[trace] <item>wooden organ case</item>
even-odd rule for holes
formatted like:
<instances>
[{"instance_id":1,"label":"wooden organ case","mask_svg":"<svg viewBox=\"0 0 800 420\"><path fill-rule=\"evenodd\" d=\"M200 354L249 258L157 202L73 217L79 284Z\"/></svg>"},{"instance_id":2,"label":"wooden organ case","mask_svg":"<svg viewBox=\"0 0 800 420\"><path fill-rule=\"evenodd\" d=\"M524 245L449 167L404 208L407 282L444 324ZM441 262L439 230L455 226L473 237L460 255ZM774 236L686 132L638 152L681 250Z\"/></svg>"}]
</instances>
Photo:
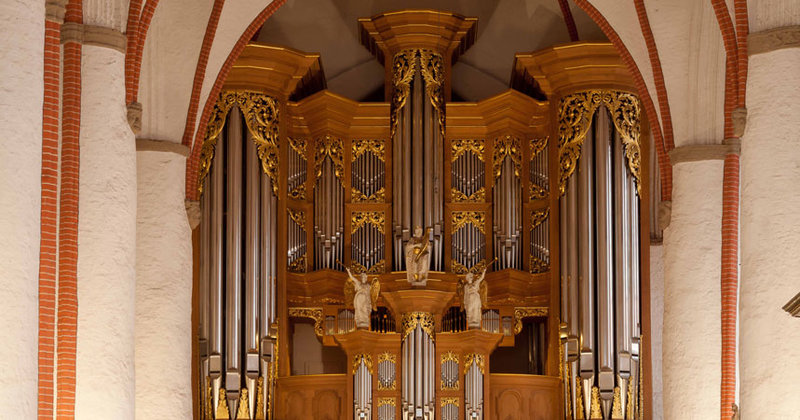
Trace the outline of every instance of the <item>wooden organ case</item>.
<instances>
[{"instance_id":1,"label":"wooden organ case","mask_svg":"<svg viewBox=\"0 0 800 420\"><path fill-rule=\"evenodd\" d=\"M515 57L511 89L478 102L450 102L450 67L475 40L476 19L438 11L400 11L359 20L362 42L386 68L386 103L360 103L327 91L318 55L254 43L247 45L231 70L207 128L201 159L202 222L198 232L197 355L196 418L205 419L596 419L644 419L648 389L647 332L647 246L647 199L647 154L640 151L641 111L630 77L611 44L573 43ZM358 329L343 290L347 277L343 264L380 281L381 290L369 330ZM487 267L488 298L479 329L467 329L456 288L466 272L479 273ZM426 286L412 286L407 279L403 248L417 226L424 227L431 245L429 275ZM337 367L304 369L293 356L322 351ZM501 367L522 347L527 348L528 368L524 373ZM311 344L298 338L303 330L311 333Z\"/></svg>"}]
</instances>

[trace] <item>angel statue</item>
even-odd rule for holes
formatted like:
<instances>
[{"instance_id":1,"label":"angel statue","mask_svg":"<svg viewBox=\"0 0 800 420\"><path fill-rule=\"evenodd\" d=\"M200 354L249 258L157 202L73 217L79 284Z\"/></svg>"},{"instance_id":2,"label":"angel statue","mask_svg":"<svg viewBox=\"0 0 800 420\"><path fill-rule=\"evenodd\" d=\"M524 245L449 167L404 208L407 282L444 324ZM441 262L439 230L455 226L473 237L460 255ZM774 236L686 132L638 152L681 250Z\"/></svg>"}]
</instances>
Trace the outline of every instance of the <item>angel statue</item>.
<instances>
[{"instance_id":1,"label":"angel statue","mask_svg":"<svg viewBox=\"0 0 800 420\"><path fill-rule=\"evenodd\" d=\"M380 289L380 281L376 278L369 283L367 273L361 273L358 277L354 276L350 269L346 267L347 272L349 277L346 282L344 288L345 302L354 308L356 329L370 329L370 316L372 311L377 309L377 302Z\"/></svg>"},{"instance_id":2,"label":"angel statue","mask_svg":"<svg viewBox=\"0 0 800 420\"><path fill-rule=\"evenodd\" d=\"M458 289L466 315L468 329L478 329L481 327L482 309L487 302L487 284L483 281L488 267L487 265L476 279L474 272L469 272L465 275L465 279L460 283Z\"/></svg>"},{"instance_id":3,"label":"angel statue","mask_svg":"<svg viewBox=\"0 0 800 420\"><path fill-rule=\"evenodd\" d=\"M427 281L430 264L429 236L431 229L427 228L424 234L421 227L417 226L414 232L414 236L410 238L405 246L405 251L407 278L410 284L414 286L425 286Z\"/></svg>"}]
</instances>

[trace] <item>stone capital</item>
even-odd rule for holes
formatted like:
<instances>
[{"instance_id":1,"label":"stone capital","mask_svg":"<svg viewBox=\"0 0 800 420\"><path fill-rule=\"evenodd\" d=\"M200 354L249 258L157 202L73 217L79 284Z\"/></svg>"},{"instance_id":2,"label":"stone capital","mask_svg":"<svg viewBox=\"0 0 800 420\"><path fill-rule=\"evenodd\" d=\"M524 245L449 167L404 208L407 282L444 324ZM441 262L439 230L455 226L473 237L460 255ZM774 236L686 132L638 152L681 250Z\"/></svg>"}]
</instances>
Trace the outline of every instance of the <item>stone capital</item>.
<instances>
[{"instance_id":1,"label":"stone capital","mask_svg":"<svg viewBox=\"0 0 800 420\"><path fill-rule=\"evenodd\" d=\"M127 105L127 119L132 132L136 135L141 134L142 104L137 102L132 102Z\"/></svg>"},{"instance_id":2,"label":"stone capital","mask_svg":"<svg viewBox=\"0 0 800 420\"><path fill-rule=\"evenodd\" d=\"M747 42L748 55L753 56L753 55L765 53L781 49L794 48L800 48L800 25L795 25L776 28L749 34Z\"/></svg>"},{"instance_id":3,"label":"stone capital","mask_svg":"<svg viewBox=\"0 0 800 420\"><path fill-rule=\"evenodd\" d=\"M665 229L669 226L671 219L671 201L660 201L658 207L658 225L661 230Z\"/></svg>"},{"instance_id":4,"label":"stone capital","mask_svg":"<svg viewBox=\"0 0 800 420\"><path fill-rule=\"evenodd\" d=\"M740 142L738 138L724 139L722 144L705 144L681 146L674 149L669 152L669 156L672 166L679 163L712 160L724 160L728 154L740 154Z\"/></svg>"},{"instance_id":5,"label":"stone capital","mask_svg":"<svg viewBox=\"0 0 800 420\"><path fill-rule=\"evenodd\" d=\"M74 42L79 44L110 48L125 54L126 48L126 36L120 31L106 27L80 24L72 22L67 22L62 25L61 32L61 43L65 44L70 42Z\"/></svg>"},{"instance_id":6,"label":"stone capital","mask_svg":"<svg viewBox=\"0 0 800 420\"><path fill-rule=\"evenodd\" d=\"M189 154L189 148L182 144L166 140L161 140L138 138L136 141L136 152L146 151L173 153L180 155L187 158Z\"/></svg>"},{"instance_id":7,"label":"stone capital","mask_svg":"<svg viewBox=\"0 0 800 420\"><path fill-rule=\"evenodd\" d=\"M201 219L201 210L199 201L185 200L185 205L187 216L189 223L190 227L193 231L195 229L199 226Z\"/></svg>"},{"instance_id":8,"label":"stone capital","mask_svg":"<svg viewBox=\"0 0 800 420\"><path fill-rule=\"evenodd\" d=\"M46 0L46 12L45 16L46 20L61 24L63 23L65 14L65 7L68 0Z\"/></svg>"}]
</instances>

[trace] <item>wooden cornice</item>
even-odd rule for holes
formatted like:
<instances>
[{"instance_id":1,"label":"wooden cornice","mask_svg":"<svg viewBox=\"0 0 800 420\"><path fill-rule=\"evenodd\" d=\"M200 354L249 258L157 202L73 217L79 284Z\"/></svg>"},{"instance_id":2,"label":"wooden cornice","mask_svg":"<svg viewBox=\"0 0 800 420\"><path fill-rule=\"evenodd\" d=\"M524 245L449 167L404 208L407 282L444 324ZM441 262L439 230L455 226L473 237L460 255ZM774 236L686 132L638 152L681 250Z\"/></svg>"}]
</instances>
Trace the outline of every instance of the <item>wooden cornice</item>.
<instances>
[{"instance_id":1,"label":"wooden cornice","mask_svg":"<svg viewBox=\"0 0 800 420\"><path fill-rule=\"evenodd\" d=\"M626 66L612 44L605 42L577 42L550 47L536 52L516 54L512 74L512 87L535 97L540 93L549 98L587 89L615 89L636 92L635 86Z\"/></svg>"},{"instance_id":2,"label":"wooden cornice","mask_svg":"<svg viewBox=\"0 0 800 420\"><path fill-rule=\"evenodd\" d=\"M420 48L431 49L438 52L453 62L474 43L477 29L477 18L463 16L449 12L429 10L404 10L379 14L372 17L359 19L360 37L362 44L384 64L385 57L392 57L399 51L409 48Z\"/></svg>"},{"instance_id":3,"label":"wooden cornice","mask_svg":"<svg viewBox=\"0 0 800 420\"><path fill-rule=\"evenodd\" d=\"M326 85L319 54L310 54L284 47L279 47L256 43L249 43L244 49L233 65L223 87L224 90L235 90L239 89L260 90L284 100L297 100L320 90L325 89Z\"/></svg>"},{"instance_id":4,"label":"wooden cornice","mask_svg":"<svg viewBox=\"0 0 800 420\"><path fill-rule=\"evenodd\" d=\"M304 135L315 138L327 135L337 136L343 138L358 136L362 136L366 138L387 138L389 134L390 118L389 103L365 103L357 102L324 89L298 102L289 102L288 107L288 113L290 117L289 129L292 134L300 136Z\"/></svg>"},{"instance_id":5,"label":"wooden cornice","mask_svg":"<svg viewBox=\"0 0 800 420\"><path fill-rule=\"evenodd\" d=\"M539 101L515 90L510 89L478 102L470 103L450 103L446 104L447 126L448 137L458 137L462 135L474 135L481 134L489 137L515 134L523 136L528 133L545 132L549 113L549 105L547 101Z\"/></svg>"}]
</instances>

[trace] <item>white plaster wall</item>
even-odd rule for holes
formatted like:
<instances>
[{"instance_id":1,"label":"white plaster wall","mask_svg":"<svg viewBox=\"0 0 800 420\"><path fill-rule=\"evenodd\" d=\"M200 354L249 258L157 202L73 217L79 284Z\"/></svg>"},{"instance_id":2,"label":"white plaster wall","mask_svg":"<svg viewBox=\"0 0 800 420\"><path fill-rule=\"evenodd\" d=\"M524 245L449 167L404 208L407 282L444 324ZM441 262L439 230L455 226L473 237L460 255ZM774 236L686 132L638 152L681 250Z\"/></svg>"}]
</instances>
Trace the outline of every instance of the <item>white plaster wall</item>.
<instances>
[{"instance_id":1,"label":"white plaster wall","mask_svg":"<svg viewBox=\"0 0 800 420\"><path fill-rule=\"evenodd\" d=\"M652 420L663 420L663 395L662 354L662 342L664 306L664 259L663 252L664 248L662 244L650 245L650 296L651 334L650 341L651 349L650 353L652 376Z\"/></svg>"},{"instance_id":2,"label":"white plaster wall","mask_svg":"<svg viewBox=\"0 0 800 420\"><path fill-rule=\"evenodd\" d=\"M213 3L213 1L179 0L172 0L159 3L152 20L143 50L139 92L139 102L143 104L141 138L163 139L176 142L181 142L186 121L190 100L194 75L206 27Z\"/></svg>"},{"instance_id":3,"label":"white plaster wall","mask_svg":"<svg viewBox=\"0 0 800 420\"><path fill-rule=\"evenodd\" d=\"M800 149L797 144L800 124L800 47L756 55L750 58L747 92L748 123L742 142L741 167L742 208L741 219L741 245L742 265L740 295L740 356L741 366L740 399L743 418L791 419L800 416L800 398L796 397L800 381L800 321L781 309L800 289L800 257L800 221L796 212L800 205Z\"/></svg>"},{"instance_id":4,"label":"white plaster wall","mask_svg":"<svg viewBox=\"0 0 800 420\"><path fill-rule=\"evenodd\" d=\"M710 2L691 0L659 0L645 2L646 8L661 62L672 120L675 146L695 144L719 144L724 135L725 52L717 20Z\"/></svg>"},{"instance_id":5,"label":"white plaster wall","mask_svg":"<svg viewBox=\"0 0 800 420\"><path fill-rule=\"evenodd\" d=\"M83 0L82 4L83 16L83 23L89 25L102 26L120 31L124 31L126 26L127 13L129 6L129 0Z\"/></svg>"},{"instance_id":6,"label":"white plaster wall","mask_svg":"<svg viewBox=\"0 0 800 420\"><path fill-rule=\"evenodd\" d=\"M749 0L748 5L749 29L750 33L760 32L769 29L800 24L800 3L796 0Z\"/></svg>"},{"instance_id":7,"label":"white plaster wall","mask_svg":"<svg viewBox=\"0 0 800 420\"><path fill-rule=\"evenodd\" d=\"M122 420L133 419L134 405L134 322L136 189L135 142L126 117L124 82L124 54L108 48L84 45L82 56L82 92L80 186L78 240L78 315L75 418L79 420L105 418Z\"/></svg>"},{"instance_id":8,"label":"white plaster wall","mask_svg":"<svg viewBox=\"0 0 800 420\"><path fill-rule=\"evenodd\" d=\"M0 2L0 37L5 43L0 49L0 163L0 270L0 300L3 306L0 333L0 412L26 419L35 418L37 409L38 286L41 183L44 16L44 2L31 0L8 0Z\"/></svg>"},{"instance_id":9,"label":"white plaster wall","mask_svg":"<svg viewBox=\"0 0 800 420\"><path fill-rule=\"evenodd\" d=\"M180 154L166 152L139 151L137 157L136 296L135 366L136 378L136 420L167 419L188 419L192 417L191 371L192 257L191 233L184 205L184 179L186 158Z\"/></svg>"},{"instance_id":10,"label":"white plaster wall","mask_svg":"<svg viewBox=\"0 0 800 420\"><path fill-rule=\"evenodd\" d=\"M720 296L721 222L722 206L722 160L678 163L673 168L673 194L671 223L664 232L664 311L663 334L663 391L664 419L693 419L705 420L719 417L720 385L720 313L721 309Z\"/></svg>"}]
</instances>

